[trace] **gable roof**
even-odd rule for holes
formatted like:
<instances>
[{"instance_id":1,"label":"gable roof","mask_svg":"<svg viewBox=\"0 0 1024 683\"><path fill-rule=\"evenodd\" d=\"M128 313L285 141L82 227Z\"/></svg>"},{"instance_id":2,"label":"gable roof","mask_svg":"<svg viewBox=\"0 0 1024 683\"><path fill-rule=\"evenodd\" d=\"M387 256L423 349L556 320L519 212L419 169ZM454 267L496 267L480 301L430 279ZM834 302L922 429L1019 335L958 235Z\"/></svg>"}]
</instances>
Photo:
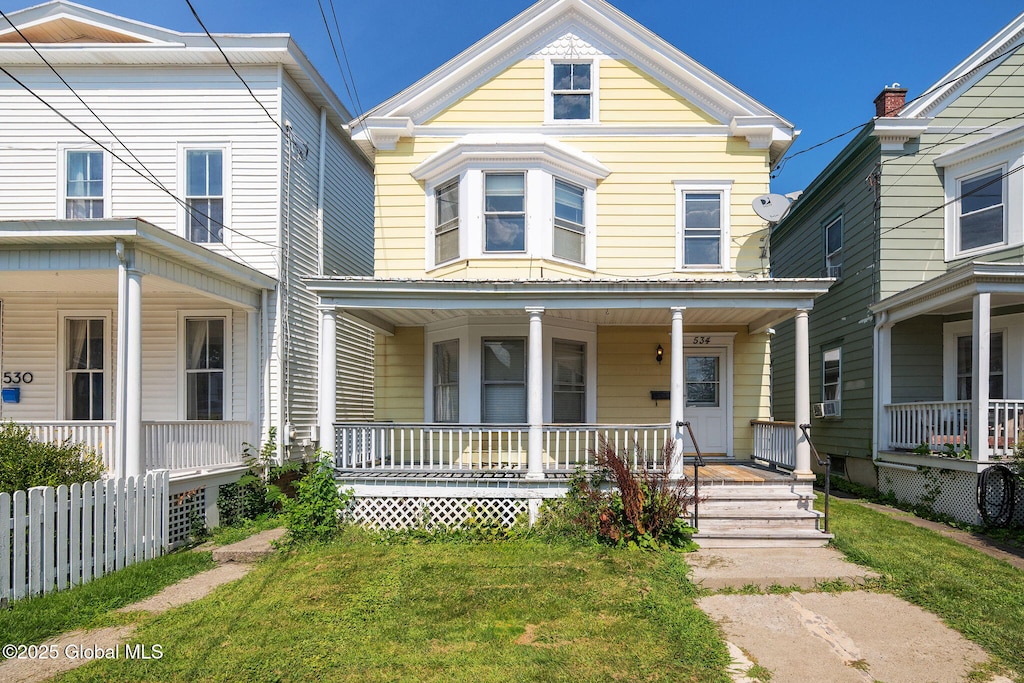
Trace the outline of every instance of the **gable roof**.
<instances>
[{"instance_id":1,"label":"gable roof","mask_svg":"<svg viewBox=\"0 0 1024 683\"><path fill-rule=\"evenodd\" d=\"M10 22L19 29L52 65L131 65L150 66L225 65L224 57L205 33L183 33L151 25L64 0L53 0L29 8L7 13ZM351 116L334 92L287 33L269 34L212 34L234 65L253 64L280 64L314 103L326 109L333 124L343 129ZM38 66L41 60L12 26L6 24L0 31L0 65Z\"/></svg>"},{"instance_id":2,"label":"gable roof","mask_svg":"<svg viewBox=\"0 0 1024 683\"><path fill-rule=\"evenodd\" d=\"M415 126L422 124L516 62L537 52L568 33L592 36L607 50L612 50L715 118L735 135L746 137L755 147L770 148L773 161L779 159L796 137L793 125L611 5L603 0L541 0L414 84L366 113L351 123L356 141L367 147L385 145L399 136L413 134Z\"/></svg>"}]
</instances>

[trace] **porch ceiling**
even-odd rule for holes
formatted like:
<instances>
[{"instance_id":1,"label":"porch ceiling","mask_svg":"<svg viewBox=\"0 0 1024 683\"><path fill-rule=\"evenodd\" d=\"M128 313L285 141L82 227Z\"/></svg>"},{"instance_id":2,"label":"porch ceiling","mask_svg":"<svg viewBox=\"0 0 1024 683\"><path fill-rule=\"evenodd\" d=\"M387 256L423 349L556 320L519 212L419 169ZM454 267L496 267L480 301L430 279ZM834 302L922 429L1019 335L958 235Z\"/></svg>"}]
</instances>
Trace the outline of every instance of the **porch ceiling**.
<instances>
[{"instance_id":1,"label":"porch ceiling","mask_svg":"<svg viewBox=\"0 0 1024 683\"><path fill-rule=\"evenodd\" d=\"M83 292L116 294L117 286L117 272L113 270L89 271L77 270L55 271L19 271L16 277L5 277L0 287L0 293L54 292L67 293L78 293ZM143 293L175 293L182 294L195 292L185 285L153 275L143 278Z\"/></svg>"}]
</instances>

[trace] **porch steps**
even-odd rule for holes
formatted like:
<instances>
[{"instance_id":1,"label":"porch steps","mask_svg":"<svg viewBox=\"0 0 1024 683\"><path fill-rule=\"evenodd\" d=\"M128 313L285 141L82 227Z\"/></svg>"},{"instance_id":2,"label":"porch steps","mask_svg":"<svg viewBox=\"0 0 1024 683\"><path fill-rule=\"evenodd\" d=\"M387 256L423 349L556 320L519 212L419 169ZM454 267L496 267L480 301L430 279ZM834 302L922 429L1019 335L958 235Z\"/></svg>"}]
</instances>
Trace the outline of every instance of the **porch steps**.
<instances>
[{"instance_id":1,"label":"porch steps","mask_svg":"<svg viewBox=\"0 0 1024 683\"><path fill-rule=\"evenodd\" d=\"M822 515L813 509L814 493L810 485L790 482L765 482L756 484L726 484L705 486L700 489L699 531L693 538L702 548L818 547L826 545L832 536L821 531Z\"/></svg>"}]
</instances>

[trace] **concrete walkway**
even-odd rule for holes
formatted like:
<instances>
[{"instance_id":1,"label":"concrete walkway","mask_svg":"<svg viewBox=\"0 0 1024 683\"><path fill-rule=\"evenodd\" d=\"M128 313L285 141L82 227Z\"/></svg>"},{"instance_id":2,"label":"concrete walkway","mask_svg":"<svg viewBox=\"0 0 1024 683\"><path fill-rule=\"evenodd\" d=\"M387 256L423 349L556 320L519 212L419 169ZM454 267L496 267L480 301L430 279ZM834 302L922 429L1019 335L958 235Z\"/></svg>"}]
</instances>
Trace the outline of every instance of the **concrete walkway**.
<instances>
[{"instance_id":1,"label":"concrete walkway","mask_svg":"<svg viewBox=\"0 0 1024 683\"><path fill-rule=\"evenodd\" d=\"M145 652L152 655L152 650L139 651L136 643L131 650L127 644L135 632L136 624L67 632L36 646L34 652L41 652L47 656L28 659L10 659L0 662L0 681L7 683L37 683L101 658L127 659L133 653ZM169 586L157 594L119 609L120 614L142 612L155 615L202 598L219 586L243 578L253 567L252 562L273 552L271 542L284 535L285 529L273 529L256 535L237 543L213 549L214 559L219 562L218 566ZM149 647L153 644L142 644Z\"/></svg>"},{"instance_id":2,"label":"concrete walkway","mask_svg":"<svg viewBox=\"0 0 1024 683\"><path fill-rule=\"evenodd\" d=\"M773 586L798 587L800 591L784 594L715 594L700 599L697 605L719 624L734 660L729 672L736 683L759 680L751 675L755 664L770 670L772 683L805 683L812 680L834 683L921 683L961 683L990 660L986 652L943 624L938 617L892 595L859 590L835 593L814 592L821 584L837 581L859 586L878 575L849 561L833 547L799 549L726 549L700 550L689 557L694 582L708 589L765 589ZM1010 683L1009 678L989 677L990 683Z\"/></svg>"}]
</instances>

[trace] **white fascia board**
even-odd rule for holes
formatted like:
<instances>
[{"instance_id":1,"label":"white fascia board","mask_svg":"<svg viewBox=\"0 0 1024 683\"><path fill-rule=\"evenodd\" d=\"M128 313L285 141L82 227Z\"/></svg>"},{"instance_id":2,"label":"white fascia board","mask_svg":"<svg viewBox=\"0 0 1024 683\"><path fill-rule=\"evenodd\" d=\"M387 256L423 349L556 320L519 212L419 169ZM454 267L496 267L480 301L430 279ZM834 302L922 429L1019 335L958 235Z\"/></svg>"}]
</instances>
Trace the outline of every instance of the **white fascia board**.
<instances>
[{"instance_id":1,"label":"white fascia board","mask_svg":"<svg viewBox=\"0 0 1024 683\"><path fill-rule=\"evenodd\" d=\"M935 157L933 162L936 167L943 168L963 163L1020 143L1024 140L1024 124L1008 130L989 135L981 139L950 150Z\"/></svg>"},{"instance_id":2,"label":"white fascia board","mask_svg":"<svg viewBox=\"0 0 1024 683\"><path fill-rule=\"evenodd\" d=\"M64 1L58 2L49 2L6 14L10 21L22 31L51 21L65 19L94 26L129 36L136 39L151 42L180 42L184 34L75 3ZM0 35L15 32L9 25L0 31Z\"/></svg>"},{"instance_id":3,"label":"white fascia board","mask_svg":"<svg viewBox=\"0 0 1024 683\"><path fill-rule=\"evenodd\" d=\"M915 317L956 302L980 292L1024 292L1024 264L976 262L970 262L930 280L898 293L868 307L873 314L888 313L889 322L897 322Z\"/></svg>"},{"instance_id":4,"label":"white fascia board","mask_svg":"<svg viewBox=\"0 0 1024 683\"><path fill-rule=\"evenodd\" d=\"M879 139L882 151L902 151L905 143L911 139L915 139L925 132L933 119L927 118L908 119L900 117L879 117L875 119L871 134Z\"/></svg>"}]
</instances>

